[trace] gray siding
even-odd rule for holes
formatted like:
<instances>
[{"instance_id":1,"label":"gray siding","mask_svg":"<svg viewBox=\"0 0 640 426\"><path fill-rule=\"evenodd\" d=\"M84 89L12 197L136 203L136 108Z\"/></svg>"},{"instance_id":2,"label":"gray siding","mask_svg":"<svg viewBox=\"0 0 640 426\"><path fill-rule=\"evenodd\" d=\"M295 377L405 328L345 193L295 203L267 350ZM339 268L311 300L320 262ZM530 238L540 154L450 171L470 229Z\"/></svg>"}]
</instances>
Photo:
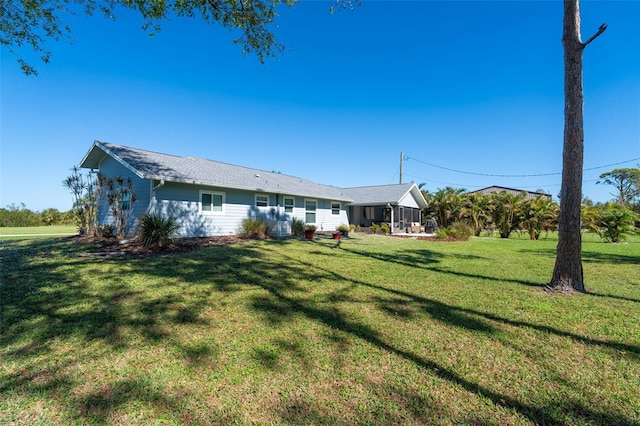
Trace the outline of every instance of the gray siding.
<instances>
[{"instance_id":1,"label":"gray siding","mask_svg":"<svg viewBox=\"0 0 640 426\"><path fill-rule=\"evenodd\" d=\"M174 217L180 226L178 233L183 237L193 237L231 235L237 233L241 221L249 216L249 208L254 202L253 194L245 191L231 190L223 188L201 186L167 182L163 187L155 191L150 210L163 215ZM223 212L200 212L200 195L201 191L223 193Z\"/></svg>"},{"instance_id":2,"label":"gray siding","mask_svg":"<svg viewBox=\"0 0 640 426\"><path fill-rule=\"evenodd\" d=\"M250 191L167 182L164 186L155 191L149 210L168 216L174 217L180 225L179 235L183 237L193 237L231 235L237 233L243 220L249 217L267 219L273 236L280 236L290 235L292 218L305 219L304 197L294 197L294 213L284 213L284 196L277 194L267 194ZM318 204L316 224L319 230L334 230L340 223L347 223L347 213L345 209L345 203L341 203L340 215L333 215L331 209L331 200L317 200ZM200 212L200 195L201 191L220 193L224 194L223 212L211 213ZM256 207L256 194L268 196L268 207Z\"/></svg>"},{"instance_id":3,"label":"gray siding","mask_svg":"<svg viewBox=\"0 0 640 426\"><path fill-rule=\"evenodd\" d=\"M332 202L338 202L334 200L318 200L318 207L316 224L319 231L333 231L341 224L349 224L345 203L340 203L340 213L337 215L332 214L332 210L331 206Z\"/></svg>"},{"instance_id":4,"label":"gray siding","mask_svg":"<svg viewBox=\"0 0 640 426\"><path fill-rule=\"evenodd\" d=\"M398 205L406 207L416 208L419 209L420 207L410 192L409 192L398 201Z\"/></svg>"}]
</instances>

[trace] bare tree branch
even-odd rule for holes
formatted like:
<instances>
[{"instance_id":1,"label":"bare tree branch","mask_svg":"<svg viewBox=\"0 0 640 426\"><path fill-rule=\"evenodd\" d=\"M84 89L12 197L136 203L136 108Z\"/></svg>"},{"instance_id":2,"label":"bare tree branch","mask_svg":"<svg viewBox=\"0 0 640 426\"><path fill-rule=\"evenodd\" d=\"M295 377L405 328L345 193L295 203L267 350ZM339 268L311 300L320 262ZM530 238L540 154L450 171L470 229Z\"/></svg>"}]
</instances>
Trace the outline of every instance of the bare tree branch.
<instances>
[{"instance_id":1,"label":"bare tree branch","mask_svg":"<svg viewBox=\"0 0 640 426\"><path fill-rule=\"evenodd\" d=\"M607 24L605 23L603 23L599 28L597 32L590 38L585 42L582 44L583 48L585 47L603 33L607 28Z\"/></svg>"}]
</instances>

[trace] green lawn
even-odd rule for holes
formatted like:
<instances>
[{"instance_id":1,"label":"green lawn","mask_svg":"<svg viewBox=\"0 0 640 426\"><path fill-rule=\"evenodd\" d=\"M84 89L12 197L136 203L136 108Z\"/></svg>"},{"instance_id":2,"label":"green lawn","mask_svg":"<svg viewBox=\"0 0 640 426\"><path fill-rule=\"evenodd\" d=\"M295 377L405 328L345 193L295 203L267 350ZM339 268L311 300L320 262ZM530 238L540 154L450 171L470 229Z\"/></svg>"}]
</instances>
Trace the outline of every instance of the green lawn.
<instances>
[{"instance_id":1,"label":"green lawn","mask_svg":"<svg viewBox=\"0 0 640 426\"><path fill-rule=\"evenodd\" d=\"M0 227L0 239L32 238L37 237L46 237L68 235L78 235L78 227L74 225L59 225L57 226L46 226L24 227Z\"/></svg>"},{"instance_id":2,"label":"green lawn","mask_svg":"<svg viewBox=\"0 0 640 426\"><path fill-rule=\"evenodd\" d=\"M227 247L212 247L189 253L139 258L102 259L78 256L91 248L66 239L0 241L0 424L444 424L638 425L640 418L640 241L636 236L627 244L606 244L591 235L585 238L583 257L588 294L566 296L545 294L541 286L551 277L556 240L479 238L466 242L446 243L357 234L338 243L333 239L247 241Z\"/></svg>"}]
</instances>

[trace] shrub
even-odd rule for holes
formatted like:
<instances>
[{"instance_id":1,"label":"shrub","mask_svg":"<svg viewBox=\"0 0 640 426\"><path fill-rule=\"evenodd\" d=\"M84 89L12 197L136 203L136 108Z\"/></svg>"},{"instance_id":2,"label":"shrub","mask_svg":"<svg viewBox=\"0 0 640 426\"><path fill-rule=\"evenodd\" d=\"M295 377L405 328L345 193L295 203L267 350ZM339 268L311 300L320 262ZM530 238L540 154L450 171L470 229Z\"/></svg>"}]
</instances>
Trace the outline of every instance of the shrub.
<instances>
[{"instance_id":1,"label":"shrub","mask_svg":"<svg viewBox=\"0 0 640 426\"><path fill-rule=\"evenodd\" d=\"M470 236L474 235L474 231L472 227L466 223L458 221L454 223L450 227L444 228L438 228L436 231L436 237L440 239L452 238L453 239L467 241Z\"/></svg>"},{"instance_id":2,"label":"shrub","mask_svg":"<svg viewBox=\"0 0 640 426\"><path fill-rule=\"evenodd\" d=\"M474 231L472 227L466 223L458 221L453 224L449 229L449 235L456 239L463 240L468 240L470 236L474 235Z\"/></svg>"},{"instance_id":3,"label":"shrub","mask_svg":"<svg viewBox=\"0 0 640 426\"><path fill-rule=\"evenodd\" d=\"M269 232L268 223L266 219L250 218L245 218L241 223L239 231L240 234L248 238L257 239L264 239L269 237Z\"/></svg>"},{"instance_id":4,"label":"shrub","mask_svg":"<svg viewBox=\"0 0 640 426\"><path fill-rule=\"evenodd\" d=\"M304 234L305 224L303 220L295 218L292 219L291 228L291 232L293 236L301 236Z\"/></svg>"},{"instance_id":5,"label":"shrub","mask_svg":"<svg viewBox=\"0 0 640 426\"><path fill-rule=\"evenodd\" d=\"M607 242L618 242L625 241L627 234L634 234L634 223L636 216L632 211L621 207L616 204L612 204L603 209L600 213L600 216L596 222L600 229L599 235Z\"/></svg>"},{"instance_id":6,"label":"shrub","mask_svg":"<svg viewBox=\"0 0 640 426\"><path fill-rule=\"evenodd\" d=\"M315 225L309 224L304 226L304 231L310 231L315 232L317 228Z\"/></svg>"},{"instance_id":7,"label":"shrub","mask_svg":"<svg viewBox=\"0 0 640 426\"><path fill-rule=\"evenodd\" d=\"M371 233L376 234L377 234L379 229L379 225L374 223L370 226Z\"/></svg>"},{"instance_id":8,"label":"shrub","mask_svg":"<svg viewBox=\"0 0 640 426\"><path fill-rule=\"evenodd\" d=\"M383 234L388 235L390 233L390 229L388 224L385 223L380 226L380 230Z\"/></svg>"},{"instance_id":9,"label":"shrub","mask_svg":"<svg viewBox=\"0 0 640 426\"><path fill-rule=\"evenodd\" d=\"M171 217L164 217L158 214L152 213L146 213L141 217L139 227L138 240L144 247L157 250L173 244L175 232L180 228L175 219Z\"/></svg>"},{"instance_id":10,"label":"shrub","mask_svg":"<svg viewBox=\"0 0 640 426\"><path fill-rule=\"evenodd\" d=\"M436 237L440 239L448 238L450 229L448 228L438 228L435 233Z\"/></svg>"},{"instance_id":11,"label":"shrub","mask_svg":"<svg viewBox=\"0 0 640 426\"><path fill-rule=\"evenodd\" d=\"M105 238L112 238L116 235L116 231L114 226L112 225L101 225L97 227L97 232L100 237Z\"/></svg>"},{"instance_id":12,"label":"shrub","mask_svg":"<svg viewBox=\"0 0 640 426\"><path fill-rule=\"evenodd\" d=\"M346 232L350 229L348 225L344 224L339 224L341 225L337 226L336 230L342 232Z\"/></svg>"}]
</instances>

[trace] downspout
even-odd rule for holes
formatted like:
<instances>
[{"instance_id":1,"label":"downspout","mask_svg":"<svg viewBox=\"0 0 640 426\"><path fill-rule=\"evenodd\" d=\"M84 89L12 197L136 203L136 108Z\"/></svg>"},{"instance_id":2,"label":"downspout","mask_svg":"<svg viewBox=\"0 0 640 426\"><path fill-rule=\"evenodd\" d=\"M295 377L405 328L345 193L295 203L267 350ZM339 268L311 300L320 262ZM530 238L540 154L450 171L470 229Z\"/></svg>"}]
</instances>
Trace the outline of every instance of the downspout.
<instances>
[{"instance_id":1,"label":"downspout","mask_svg":"<svg viewBox=\"0 0 640 426\"><path fill-rule=\"evenodd\" d=\"M155 196L155 192L160 189L165 185L165 181L163 178L156 186L152 188L152 190L154 193L154 198Z\"/></svg>"},{"instance_id":2,"label":"downspout","mask_svg":"<svg viewBox=\"0 0 640 426\"><path fill-rule=\"evenodd\" d=\"M393 234L394 232L394 208L388 202L387 207L388 209L389 207L390 213L390 234Z\"/></svg>"},{"instance_id":3,"label":"downspout","mask_svg":"<svg viewBox=\"0 0 640 426\"><path fill-rule=\"evenodd\" d=\"M154 209L154 213L156 213L156 207L157 203L156 198L156 191L162 188L165 184L165 180L163 178L156 186L152 187L152 196L151 201L153 204Z\"/></svg>"},{"instance_id":4,"label":"downspout","mask_svg":"<svg viewBox=\"0 0 640 426\"><path fill-rule=\"evenodd\" d=\"M278 225L278 237L282 237L282 222L281 217L283 217L283 212L281 211L280 200L280 194L276 194L276 200L277 214L276 218Z\"/></svg>"}]
</instances>

